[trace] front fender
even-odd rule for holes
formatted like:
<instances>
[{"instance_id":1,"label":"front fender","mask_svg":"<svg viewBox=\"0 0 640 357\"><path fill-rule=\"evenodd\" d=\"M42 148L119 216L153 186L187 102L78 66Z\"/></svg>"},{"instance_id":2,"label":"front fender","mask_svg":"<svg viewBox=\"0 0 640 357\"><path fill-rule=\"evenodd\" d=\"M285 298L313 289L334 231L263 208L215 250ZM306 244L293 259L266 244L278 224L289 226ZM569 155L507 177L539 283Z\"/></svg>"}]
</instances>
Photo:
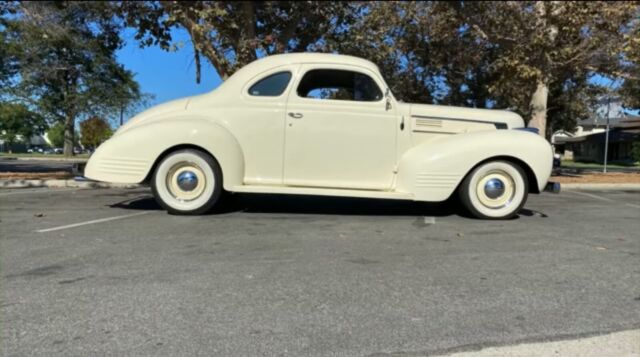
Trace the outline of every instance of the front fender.
<instances>
[{"instance_id":1,"label":"front fender","mask_svg":"<svg viewBox=\"0 0 640 357\"><path fill-rule=\"evenodd\" d=\"M478 164L486 160L499 157L516 159L527 165L535 177L535 182L530 182L530 185L536 185L539 190L543 190L551 174L553 159L552 150L549 143L539 136L528 132L509 130L475 132L445 137L419 145L409 150L402 156L398 168L398 175L396 190L402 192L412 193L416 200L427 201L442 201L447 199L454 191L463 178Z\"/></svg>"},{"instance_id":2,"label":"front fender","mask_svg":"<svg viewBox=\"0 0 640 357\"><path fill-rule=\"evenodd\" d=\"M205 150L215 157L221 167L223 174L223 184L225 189L242 184L244 173L244 159L242 151L237 141L230 131L221 125L207 118L194 116L187 116L153 121L133 127L115 136L101 145L91 157L85 169L85 176L93 180L118 183L140 183L147 177L155 162L162 154L174 147L181 146L195 146Z\"/></svg>"}]
</instances>

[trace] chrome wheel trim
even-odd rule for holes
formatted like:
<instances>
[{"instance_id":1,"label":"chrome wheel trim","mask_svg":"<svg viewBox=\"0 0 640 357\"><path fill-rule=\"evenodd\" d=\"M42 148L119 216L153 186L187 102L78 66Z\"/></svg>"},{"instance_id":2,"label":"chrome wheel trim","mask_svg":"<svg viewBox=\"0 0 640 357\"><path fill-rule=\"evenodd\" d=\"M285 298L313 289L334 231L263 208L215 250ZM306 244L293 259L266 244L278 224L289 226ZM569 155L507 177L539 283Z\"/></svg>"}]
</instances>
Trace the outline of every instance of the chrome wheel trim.
<instances>
[{"instance_id":1,"label":"chrome wheel trim","mask_svg":"<svg viewBox=\"0 0 640 357\"><path fill-rule=\"evenodd\" d=\"M481 204L486 207L492 209L500 209L509 206L512 202L515 195L515 182L509 173L501 170L493 170L486 173L483 177L479 179L476 188L476 195Z\"/></svg>"},{"instance_id":2,"label":"chrome wheel trim","mask_svg":"<svg viewBox=\"0 0 640 357\"><path fill-rule=\"evenodd\" d=\"M172 196L179 201L186 202L194 200L201 196L204 191L207 184L206 176L203 170L194 162L180 162L173 165L168 171L166 177L166 185L167 189ZM195 185L181 185L181 178L188 176L193 176L195 179Z\"/></svg>"}]
</instances>

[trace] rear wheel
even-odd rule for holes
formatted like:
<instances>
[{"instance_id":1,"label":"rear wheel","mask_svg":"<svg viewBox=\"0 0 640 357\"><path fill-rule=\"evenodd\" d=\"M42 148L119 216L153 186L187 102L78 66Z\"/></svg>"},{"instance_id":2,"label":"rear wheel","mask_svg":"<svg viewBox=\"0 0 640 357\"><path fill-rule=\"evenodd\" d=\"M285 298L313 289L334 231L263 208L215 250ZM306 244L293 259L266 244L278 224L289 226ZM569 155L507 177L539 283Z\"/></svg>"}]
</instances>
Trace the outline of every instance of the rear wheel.
<instances>
[{"instance_id":1,"label":"rear wheel","mask_svg":"<svg viewBox=\"0 0 640 357\"><path fill-rule=\"evenodd\" d=\"M483 164L474 169L463 181L459 189L460 200L467 210L476 217L484 219L506 219L515 216L525 203L528 195L528 185L527 178L522 168L515 164L505 161L492 161Z\"/></svg>"},{"instance_id":2,"label":"rear wheel","mask_svg":"<svg viewBox=\"0 0 640 357\"><path fill-rule=\"evenodd\" d=\"M194 215L206 213L219 201L222 194L222 173L219 165L215 159L202 151L191 149L186 149L170 153L159 163L153 175L151 182L152 191L157 202L171 214Z\"/></svg>"}]
</instances>

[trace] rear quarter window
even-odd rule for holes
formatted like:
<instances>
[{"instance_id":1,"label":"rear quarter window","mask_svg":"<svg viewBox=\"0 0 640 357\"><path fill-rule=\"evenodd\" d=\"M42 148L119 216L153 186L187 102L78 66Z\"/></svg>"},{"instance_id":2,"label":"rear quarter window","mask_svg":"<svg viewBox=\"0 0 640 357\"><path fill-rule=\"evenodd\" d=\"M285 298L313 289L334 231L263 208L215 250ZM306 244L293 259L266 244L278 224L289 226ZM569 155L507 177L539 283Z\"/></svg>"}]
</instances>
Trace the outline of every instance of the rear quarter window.
<instances>
[{"instance_id":1,"label":"rear quarter window","mask_svg":"<svg viewBox=\"0 0 640 357\"><path fill-rule=\"evenodd\" d=\"M280 96L286 89L291 78L291 72L279 72L270 75L260 80L251 86L248 91L251 96L260 96L273 97Z\"/></svg>"}]
</instances>

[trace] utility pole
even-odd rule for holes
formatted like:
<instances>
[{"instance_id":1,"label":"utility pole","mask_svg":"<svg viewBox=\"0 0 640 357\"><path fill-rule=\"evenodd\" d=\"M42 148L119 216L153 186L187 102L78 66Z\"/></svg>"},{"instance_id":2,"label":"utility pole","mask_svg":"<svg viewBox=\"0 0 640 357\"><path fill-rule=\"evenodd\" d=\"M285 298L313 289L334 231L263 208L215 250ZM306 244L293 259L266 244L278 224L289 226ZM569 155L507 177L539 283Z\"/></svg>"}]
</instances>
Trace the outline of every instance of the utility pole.
<instances>
[{"instance_id":1,"label":"utility pole","mask_svg":"<svg viewBox=\"0 0 640 357\"><path fill-rule=\"evenodd\" d=\"M610 118L610 104L611 98L612 97L608 96L607 101L606 122L605 140L604 159L604 164L603 173L607 173L607 169L608 149L609 136Z\"/></svg>"}]
</instances>

